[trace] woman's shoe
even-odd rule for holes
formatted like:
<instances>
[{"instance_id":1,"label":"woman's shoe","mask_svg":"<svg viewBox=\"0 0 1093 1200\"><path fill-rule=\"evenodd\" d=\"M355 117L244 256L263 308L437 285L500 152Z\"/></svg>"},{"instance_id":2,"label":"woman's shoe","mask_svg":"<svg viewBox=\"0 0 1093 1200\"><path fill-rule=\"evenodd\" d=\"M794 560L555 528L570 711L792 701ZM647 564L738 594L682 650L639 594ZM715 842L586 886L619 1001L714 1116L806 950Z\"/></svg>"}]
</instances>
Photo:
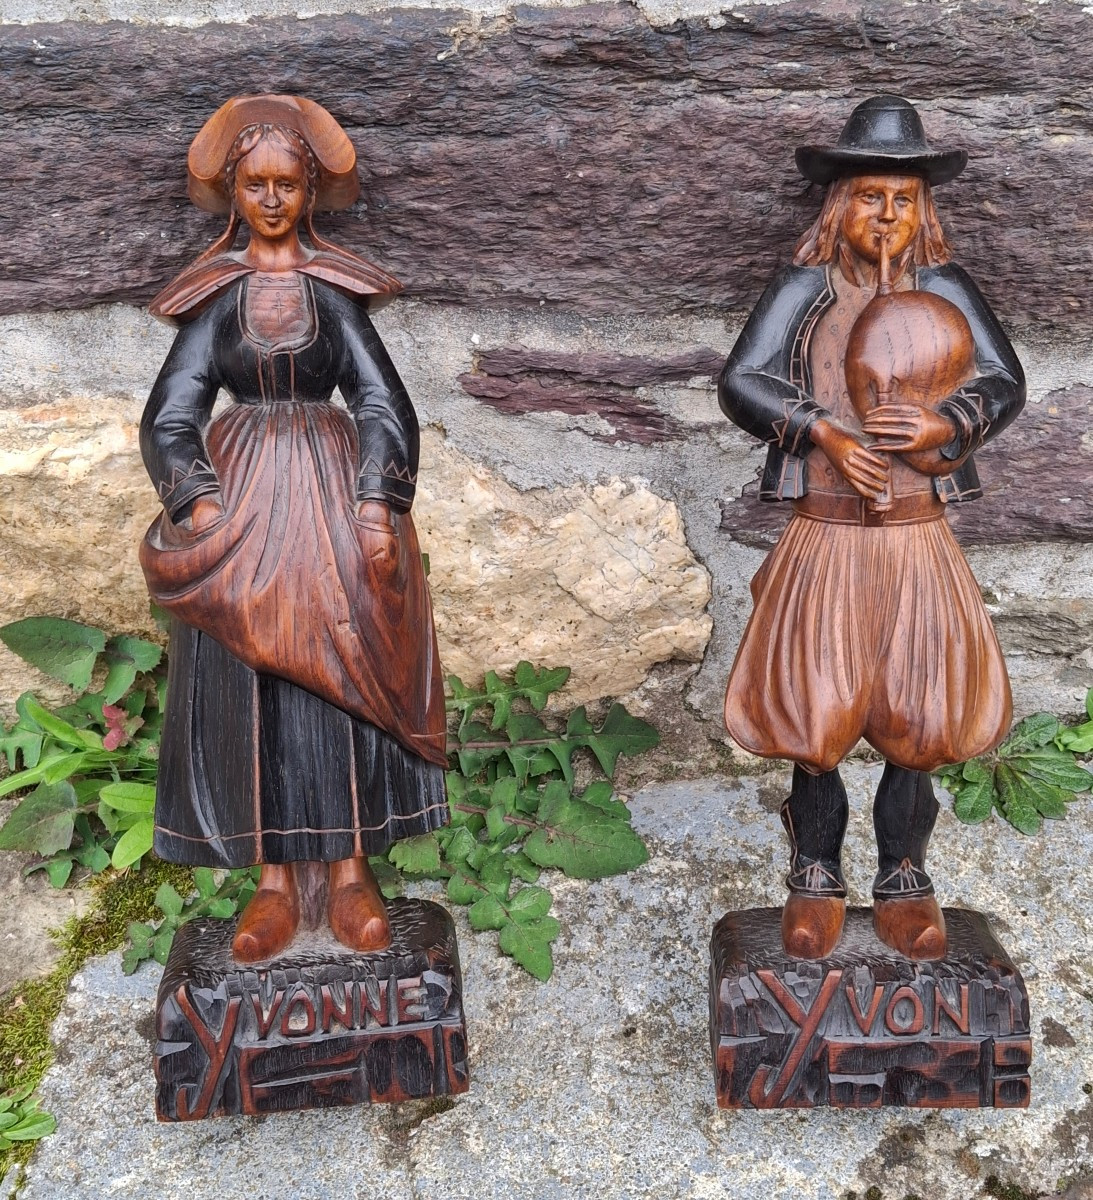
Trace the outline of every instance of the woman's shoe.
<instances>
[{"instance_id":1,"label":"woman's shoe","mask_svg":"<svg viewBox=\"0 0 1093 1200\"><path fill-rule=\"evenodd\" d=\"M391 943L391 932L385 904L374 875L364 857L343 860L330 864L328 918L331 930L338 941L356 952L367 953L385 950Z\"/></svg>"},{"instance_id":2,"label":"woman's shoe","mask_svg":"<svg viewBox=\"0 0 1093 1200\"><path fill-rule=\"evenodd\" d=\"M252 964L273 958L287 948L294 938L300 919L299 900L292 865L267 864L262 867L258 888L242 913L233 940L233 955L238 962Z\"/></svg>"}]
</instances>

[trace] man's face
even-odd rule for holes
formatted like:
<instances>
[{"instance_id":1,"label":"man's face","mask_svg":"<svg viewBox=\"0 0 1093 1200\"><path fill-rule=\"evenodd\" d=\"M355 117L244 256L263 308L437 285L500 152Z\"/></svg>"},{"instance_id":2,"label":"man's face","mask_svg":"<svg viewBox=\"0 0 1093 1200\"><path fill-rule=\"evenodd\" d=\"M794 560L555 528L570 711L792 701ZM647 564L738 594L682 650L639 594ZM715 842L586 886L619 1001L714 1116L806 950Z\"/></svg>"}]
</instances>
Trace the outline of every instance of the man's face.
<instances>
[{"instance_id":1,"label":"man's face","mask_svg":"<svg viewBox=\"0 0 1093 1200\"><path fill-rule=\"evenodd\" d=\"M843 217L841 232L844 239L859 256L873 263L879 262L881 237L887 237L889 256L896 259L909 245L920 228L920 194L922 182L918 176L884 175L860 175L851 180L849 200Z\"/></svg>"}]
</instances>

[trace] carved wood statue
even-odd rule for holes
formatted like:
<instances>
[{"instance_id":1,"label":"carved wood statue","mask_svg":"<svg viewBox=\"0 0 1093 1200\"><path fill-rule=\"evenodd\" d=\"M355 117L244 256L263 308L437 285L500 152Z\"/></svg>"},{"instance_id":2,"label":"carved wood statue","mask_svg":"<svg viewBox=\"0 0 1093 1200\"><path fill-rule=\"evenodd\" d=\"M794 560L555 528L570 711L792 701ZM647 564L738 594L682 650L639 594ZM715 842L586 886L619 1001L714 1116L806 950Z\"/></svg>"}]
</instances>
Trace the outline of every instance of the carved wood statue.
<instances>
[{"instance_id":1,"label":"carved wood statue","mask_svg":"<svg viewBox=\"0 0 1093 1200\"><path fill-rule=\"evenodd\" d=\"M155 853L169 861L226 868L261 863L261 880L234 934L234 957L242 964L269 960L293 941L315 863L326 877L328 925L341 944L361 952L385 949L391 937L386 909L367 859L395 841L446 823L444 701L428 591L410 511L418 469L418 425L409 397L368 316L396 296L401 285L386 272L316 235L313 211L346 208L359 193L355 151L329 112L306 98L249 95L228 101L203 127L188 152L189 190L195 205L229 219L224 235L155 297L151 312L180 329L152 391L141 425L142 456L164 506L140 549L151 596L174 617L156 813ZM214 419L213 405L222 391L231 401ZM245 248L234 248L243 225L250 234ZM337 387L346 407L331 402Z\"/></svg>"},{"instance_id":2,"label":"carved wood statue","mask_svg":"<svg viewBox=\"0 0 1093 1200\"><path fill-rule=\"evenodd\" d=\"M419 430L413 406L368 316L401 290L393 276L315 233L314 210L347 208L359 191L354 146L328 111L305 98L263 95L235 97L213 114L192 143L188 159L189 193L197 206L229 218L223 235L154 299L151 312L180 328L151 394L141 424L141 452L165 509L148 531L139 555L152 596L173 618L156 807L155 852L168 861L224 868L261 864L258 888L238 920L192 922L175 940L157 999L156 1111L163 1121L408 1098L465 1091L468 1084L460 973L453 921L441 906L411 898L385 903L367 859L398 839L426 833L447 822L445 701L428 590L411 514L418 468ZM244 225L250 240L235 248Z\"/></svg>"},{"instance_id":3,"label":"carved wood statue","mask_svg":"<svg viewBox=\"0 0 1093 1200\"><path fill-rule=\"evenodd\" d=\"M930 191L960 174L966 152L931 150L915 108L902 98L880 95L856 107L835 146L798 148L796 162L805 178L828 187L821 213L757 304L723 370L718 391L722 408L733 421L769 444L759 495L793 506L789 525L752 583L754 608L728 682L724 719L733 738L752 753L794 762L792 789L781 811L792 849L781 935L788 955L821 959L836 948L844 922L846 889L840 856L849 807L837 765L862 737L887 759L873 807L879 866L873 884L875 932L884 943L914 960L939 960L947 953L946 925L925 866L926 847L939 810L928 774L939 765L986 753L1003 739L1011 718L1010 690L1002 656L977 586L945 520L946 505L973 501L982 495L972 454L1013 420L1025 401L1023 370L981 293L952 258Z\"/></svg>"}]
</instances>

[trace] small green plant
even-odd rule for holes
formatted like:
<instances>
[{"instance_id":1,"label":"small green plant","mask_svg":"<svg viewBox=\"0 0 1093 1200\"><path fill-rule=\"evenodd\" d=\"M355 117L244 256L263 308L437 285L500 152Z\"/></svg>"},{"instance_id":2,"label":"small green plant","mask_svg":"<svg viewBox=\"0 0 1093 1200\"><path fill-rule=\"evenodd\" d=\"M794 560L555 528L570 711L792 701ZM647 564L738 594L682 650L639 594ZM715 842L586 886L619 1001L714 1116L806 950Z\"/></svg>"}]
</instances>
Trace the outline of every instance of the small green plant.
<instances>
[{"instance_id":1,"label":"small green plant","mask_svg":"<svg viewBox=\"0 0 1093 1200\"><path fill-rule=\"evenodd\" d=\"M510 681L488 671L483 692L475 692L456 677L448 677L454 695L447 708L458 717L450 771L446 775L452 824L439 831L395 843L385 856L369 860L386 897L400 894L407 880L443 880L451 902L466 906L473 929L497 932L499 948L538 979L548 979L553 969L552 943L561 929L551 912L552 894L538 882L543 868L556 868L573 878L596 879L635 868L647 860L647 849L630 825L630 811L615 796L609 779L592 779L576 790L574 754L589 751L588 773L611 775L620 756L637 754L656 745L660 738L654 728L615 704L597 729L582 706L570 714L563 730L551 730L537 714L568 679L569 668L540 669L520 662ZM197 915L228 917L244 905L254 889L257 870L215 872L199 867L193 874L197 894L188 898L169 884L161 887L154 898L163 920L133 923L122 961L128 972L149 957L165 963L176 929Z\"/></svg>"},{"instance_id":2,"label":"small green plant","mask_svg":"<svg viewBox=\"0 0 1093 1200\"><path fill-rule=\"evenodd\" d=\"M521 661L510 680L488 671L482 691L471 689L454 675L448 681L453 695L447 709L458 718L453 749L453 769L446 774L452 823L442 830L394 844L386 857L403 877L445 880L450 902L469 906L469 922L478 931L497 931L500 950L539 979L548 979L553 971L552 943L560 931L559 921L549 913L554 899L540 881L543 868L555 868L572 878L595 879L632 870L647 860L647 848L632 828L630 811L616 796L610 780L620 755L637 755L658 745L657 730L615 703L597 728L583 706L572 710L562 729L550 729L540 715L550 695L565 686L569 668L540 669ZM574 757L582 752L587 779L577 787Z\"/></svg>"},{"instance_id":3,"label":"small green plant","mask_svg":"<svg viewBox=\"0 0 1093 1200\"><path fill-rule=\"evenodd\" d=\"M1087 721L1068 727L1048 713L1035 713L1019 722L995 752L967 762L945 767L938 772L939 781L954 797L954 814L968 825L983 822L995 811L1022 833L1031 835L1040 831L1043 819L1058 819L1066 816L1068 804L1093 787L1093 775L1077 761L1093 752L1093 688L1086 696Z\"/></svg>"},{"instance_id":4,"label":"small green plant","mask_svg":"<svg viewBox=\"0 0 1093 1200\"><path fill-rule=\"evenodd\" d=\"M29 1098L37 1084L29 1084L4 1092L0 1097L0 1152L8 1151L18 1142L34 1142L54 1132L56 1127L55 1118L39 1110L39 1101Z\"/></svg>"},{"instance_id":5,"label":"small green plant","mask_svg":"<svg viewBox=\"0 0 1093 1200\"><path fill-rule=\"evenodd\" d=\"M452 825L435 833L396 843L385 857L370 860L386 896L398 895L407 879L442 879L451 902L467 906L474 929L497 932L499 949L541 980L553 971L552 943L560 931L550 891L539 882L542 869L556 869L573 878L594 879L633 869L647 860L647 853L610 781L620 756L640 754L659 743L657 731L616 703L597 726L582 705L552 729L540 714L569 678L568 667L541 669L522 661L509 679L489 671L479 692L451 675L448 709L455 723L447 781ZM0 830L0 849L32 851L41 858L27 870L44 870L55 887L65 886L77 864L93 874L139 866L152 847L156 767L165 685L161 648L135 637L110 637L98 629L58 618L33 618L0 628L0 640L26 660L79 692L75 701L51 713L30 692L18 699L16 724L2 731L0 747L12 772L0 782L0 796L31 787ZM195 916L229 917L246 904L256 884L256 869L222 872L199 868L186 876L192 890L166 882L154 894L158 919L132 922L122 964L127 973L149 958L165 962L178 927ZM578 787L576 760L583 775Z\"/></svg>"},{"instance_id":6,"label":"small green plant","mask_svg":"<svg viewBox=\"0 0 1093 1200\"><path fill-rule=\"evenodd\" d=\"M43 859L29 870L44 870L53 886L64 887L77 864L93 874L112 866L119 870L139 862L152 846L154 784L165 684L161 648L148 640L122 635L108 638L101 630L59 618L31 618L0 627L0 641L33 665L79 693L72 703L50 712L29 691L18 698L14 725L3 728L0 745L10 772L0 783L0 796L32 787L0 830L0 849L32 851ZM100 683L91 691L93 677Z\"/></svg>"},{"instance_id":7,"label":"small green plant","mask_svg":"<svg viewBox=\"0 0 1093 1200\"><path fill-rule=\"evenodd\" d=\"M244 907L256 890L260 869L256 867L227 871L215 871L206 867L198 867L191 872L194 891L184 894L170 882L166 881L159 886L154 897L155 908L163 915L159 920L132 922L128 928L128 942L123 951L122 964L124 973L132 974L143 961L152 958L161 964L166 963L174 937L181 925L197 917L230 918Z\"/></svg>"}]
</instances>

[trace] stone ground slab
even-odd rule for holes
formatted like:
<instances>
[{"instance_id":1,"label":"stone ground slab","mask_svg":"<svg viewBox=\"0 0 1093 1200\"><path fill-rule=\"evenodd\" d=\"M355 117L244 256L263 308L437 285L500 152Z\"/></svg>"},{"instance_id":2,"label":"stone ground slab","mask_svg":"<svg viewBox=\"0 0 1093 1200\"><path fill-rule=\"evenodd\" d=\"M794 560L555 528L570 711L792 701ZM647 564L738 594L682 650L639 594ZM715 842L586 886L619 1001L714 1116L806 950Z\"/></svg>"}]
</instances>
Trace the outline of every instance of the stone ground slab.
<instances>
[{"instance_id":1,"label":"stone ground slab","mask_svg":"<svg viewBox=\"0 0 1093 1200\"><path fill-rule=\"evenodd\" d=\"M117 955L93 962L76 978L55 1029L59 1057L40 1088L46 1108L57 1116L60 1130L37 1149L20 1196L27 1200L130 1196L323 1200L352 1197L416 1200L684 1197L718 1200L844 1200L851 1193L892 1200L967 1200L1001 1194L991 1176L1028 1194L1083 1196L1093 1175L1093 897L1089 880L1093 811L1086 802L1035 840L997 824L969 831L944 811L930 857L945 903L993 912L996 932L1023 972L1030 995L1035 1046L1029 1111L718 1112L715 1105L707 1035L706 975L711 924L726 908L780 903L784 850L777 810L789 777L779 771L761 777L653 784L633 796L636 823L652 844L651 862L630 876L593 884L568 882L553 886L564 931L556 945L557 973L542 985L496 955L491 935L475 936L456 912L465 972L472 1091L441 1111L427 1103L157 1126L152 1115L152 1012L159 971L147 967L128 980L120 974ZM872 874L867 800L880 768L856 765L845 771L853 809L846 864L854 903L863 903Z\"/></svg>"}]
</instances>

